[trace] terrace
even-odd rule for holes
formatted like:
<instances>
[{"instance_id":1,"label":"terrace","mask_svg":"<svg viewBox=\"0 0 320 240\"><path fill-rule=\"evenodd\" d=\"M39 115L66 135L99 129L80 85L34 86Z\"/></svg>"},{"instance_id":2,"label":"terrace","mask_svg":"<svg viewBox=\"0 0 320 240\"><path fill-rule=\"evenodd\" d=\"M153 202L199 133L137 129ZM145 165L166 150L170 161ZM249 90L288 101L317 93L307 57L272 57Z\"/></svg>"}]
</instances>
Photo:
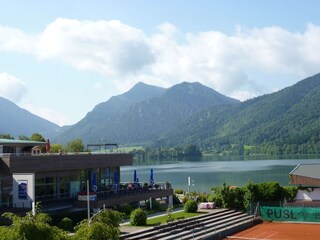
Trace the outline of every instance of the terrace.
<instances>
[{"instance_id":1,"label":"terrace","mask_svg":"<svg viewBox=\"0 0 320 240\"><path fill-rule=\"evenodd\" d=\"M105 191L99 191L95 193L90 193L89 198L91 199L90 203L90 207L95 208L110 207L121 204L137 202L153 198L153 199L166 197L168 198L173 195L173 190L170 183L156 183L152 186L147 183L142 184L136 187L130 187L130 183L121 183L118 189L113 189ZM85 208L87 203L87 193L79 193L78 200L74 202L74 206L78 208Z\"/></svg>"}]
</instances>

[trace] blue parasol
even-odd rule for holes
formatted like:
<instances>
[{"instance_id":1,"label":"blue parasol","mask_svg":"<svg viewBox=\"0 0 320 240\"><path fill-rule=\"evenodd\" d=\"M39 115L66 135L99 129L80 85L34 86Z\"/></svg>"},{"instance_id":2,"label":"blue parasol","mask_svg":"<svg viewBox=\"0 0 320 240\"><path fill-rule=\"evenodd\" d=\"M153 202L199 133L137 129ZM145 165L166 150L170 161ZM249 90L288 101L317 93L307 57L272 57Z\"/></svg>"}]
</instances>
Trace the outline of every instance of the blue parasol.
<instances>
[{"instance_id":1,"label":"blue parasol","mask_svg":"<svg viewBox=\"0 0 320 240\"><path fill-rule=\"evenodd\" d=\"M137 187L137 174L136 170L134 170L134 174L133 185L136 190Z\"/></svg>"},{"instance_id":2,"label":"blue parasol","mask_svg":"<svg viewBox=\"0 0 320 240\"><path fill-rule=\"evenodd\" d=\"M96 172L92 172L92 190L93 192L97 192L98 189L97 184L96 176Z\"/></svg>"},{"instance_id":3,"label":"blue parasol","mask_svg":"<svg viewBox=\"0 0 320 240\"><path fill-rule=\"evenodd\" d=\"M133 179L135 185L137 182L137 174L135 169L134 172L134 181Z\"/></svg>"},{"instance_id":4,"label":"blue parasol","mask_svg":"<svg viewBox=\"0 0 320 240\"><path fill-rule=\"evenodd\" d=\"M114 169L114 189L116 193L118 189L118 174L116 169Z\"/></svg>"},{"instance_id":5,"label":"blue parasol","mask_svg":"<svg viewBox=\"0 0 320 240\"><path fill-rule=\"evenodd\" d=\"M150 184L151 186L154 185L154 179L153 174L153 170L151 167L150 174Z\"/></svg>"}]
</instances>

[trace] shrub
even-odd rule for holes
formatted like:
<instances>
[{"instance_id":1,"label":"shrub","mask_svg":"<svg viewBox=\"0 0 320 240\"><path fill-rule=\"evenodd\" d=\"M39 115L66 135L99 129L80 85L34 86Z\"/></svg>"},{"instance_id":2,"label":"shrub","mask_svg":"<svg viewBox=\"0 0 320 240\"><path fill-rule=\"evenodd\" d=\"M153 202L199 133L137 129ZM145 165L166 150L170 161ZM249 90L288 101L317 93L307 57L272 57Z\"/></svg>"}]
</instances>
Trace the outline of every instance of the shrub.
<instances>
[{"instance_id":1,"label":"shrub","mask_svg":"<svg viewBox=\"0 0 320 240\"><path fill-rule=\"evenodd\" d=\"M193 213L197 212L198 206L196 201L194 200L189 200L185 203L184 207L184 211L188 213Z\"/></svg>"},{"instance_id":2,"label":"shrub","mask_svg":"<svg viewBox=\"0 0 320 240\"><path fill-rule=\"evenodd\" d=\"M123 213L127 216L130 216L131 212L132 212L133 208L130 204L126 204L124 205L118 206L117 209L119 212Z\"/></svg>"},{"instance_id":3,"label":"shrub","mask_svg":"<svg viewBox=\"0 0 320 240\"><path fill-rule=\"evenodd\" d=\"M297 187L293 186L286 186L284 187L283 187L285 198L288 201L293 201L295 199L298 189Z\"/></svg>"},{"instance_id":4,"label":"shrub","mask_svg":"<svg viewBox=\"0 0 320 240\"><path fill-rule=\"evenodd\" d=\"M182 203L185 204L186 204L186 203L189 199L189 197L188 196L184 196L182 200Z\"/></svg>"},{"instance_id":5,"label":"shrub","mask_svg":"<svg viewBox=\"0 0 320 240\"><path fill-rule=\"evenodd\" d=\"M173 192L176 194L183 194L183 189L177 189Z\"/></svg>"},{"instance_id":6,"label":"shrub","mask_svg":"<svg viewBox=\"0 0 320 240\"><path fill-rule=\"evenodd\" d=\"M66 217L62 219L58 225L59 228L65 231L67 231L71 232L73 229L73 223L71 219L67 217Z\"/></svg>"},{"instance_id":7,"label":"shrub","mask_svg":"<svg viewBox=\"0 0 320 240\"><path fill-rule=\"evenodd\" d=\"M87 219L87 211L85 210L86 211L68 212L64 212L51 214L50 216L52 219L51 225L58 226L61 220L65 217L67 217L71 219L75 227L78 223L80 223L83 219Z\"/></svg>"},{"instance_id":8,"label":"shrub","mask_svg":"<svg viewBox=\"0 0 320 240\"><path fill-rule=\"evenodd\" d=\"M144 226L146 225L147 215L145 211L140 208L138 208L133 211L132 212L130 216L130 224L134 226Z\"/></svg>"}]
</instances>

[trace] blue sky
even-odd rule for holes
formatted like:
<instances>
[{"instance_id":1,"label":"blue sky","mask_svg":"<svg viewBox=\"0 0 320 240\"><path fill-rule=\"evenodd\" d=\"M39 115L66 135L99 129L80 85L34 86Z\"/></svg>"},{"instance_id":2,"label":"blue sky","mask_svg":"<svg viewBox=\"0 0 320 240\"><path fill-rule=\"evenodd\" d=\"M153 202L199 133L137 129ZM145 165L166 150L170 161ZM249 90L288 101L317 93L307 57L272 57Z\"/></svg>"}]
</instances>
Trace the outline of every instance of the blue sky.
<instances>
[{"instance_id":1,"label":"blue sky","mask_svg":"<svg viewBox=\"0 0 320 240\"><path fill-rule=\"evenodd\" d=\"M197 1L80 1L0 1L0 95L35 114L61 125L76 123L81 119L99 103L108 100L111 96L120 94L128 90L139 81L163 87L169 87L183 81L200 82L226 95L242 100L273 92L291 85L304 78L319 72L320 60L320 20L318 12L320 8L320 1L303 0L261 1L257 0Z\"/></svg>"}]
</instances>

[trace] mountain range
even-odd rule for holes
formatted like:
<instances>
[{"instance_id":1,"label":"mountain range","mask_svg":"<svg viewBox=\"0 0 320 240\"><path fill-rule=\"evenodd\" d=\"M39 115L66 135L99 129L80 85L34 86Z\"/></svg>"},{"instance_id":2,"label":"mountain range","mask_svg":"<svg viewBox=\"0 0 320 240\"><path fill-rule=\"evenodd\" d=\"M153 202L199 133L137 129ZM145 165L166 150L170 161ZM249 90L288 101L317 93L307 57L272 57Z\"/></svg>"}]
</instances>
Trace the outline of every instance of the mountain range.
<instances>
[{"instance_id":1,"label":"mountain range","mask_svg":"<svg viewBox=\"0 0 320 240\"><path fill-rule=\"evenodd\" d=\"M281 152L301 152L301 145L310 149L314 152L320 152L320 147L316 147L320 141L320 74L316 74L280 91L251 99L244 102L225 96L197 82L193 83L184 82L168 88L164 88L148 85L140 82L127 92L120 95L111 97L108 101L100 103L79 122L66 128L61 128L20 108L6 99L0 98L0 133L9 133L16 136L20 134L29 135L36 132L49 134L53 142L64 143L80 137L85 143L98 143L113 142L122 145L147 145L157 147L185 146L192 144L199 146L203 150L214 150L214 152L220 153L225 151L232 152L256 151L267 152L273 151L274 147L281 148ZM263 146L271 149L261 150ZM260 150L253 149L260 145Z\"/></svg>"},{"instance_id":2,"label":"mountain range","mask_svg":"<svg viewBox=\"0 0 320 240\"><path fill-rule=\"evenodd\" d=\"M0 134L9 134L12 136L18 137L20 135L28 136L29 137L34 133L39 133L45 136L49 136L54 135L61 129L58 125L51 122L33 114L26 110L18 106L12 102L0 96Z\"/></svg>"},{"instance_id":3,"label":"mountain range","mask_svg":"<svg viewBox=\"0 0 320 240\"><path fill-rule=\"evenodd\" d=\"M231 104L239 103L239 101L225 96L199 83L190 83L184 82L167 89L156 87L142 83L138 83L129 91L121 95L113 97L107 101L98 105L79 122L54 138L57 142L69 141L76 138L81 138L87 143L98 143L101 141L115 142L123 145L144 144L152 142L166 132L171 131L178 127L180 123L194 114L211 106Z\"/></svg>"},{"instance_id":4,"label":"mountain range","mask_svg":"<svg viewBox=\"0 0 320 240\"><path fill-rule=\"evenodd\" d=\"M320 149L319 145L320 139L320 73L301 81L294 85L286 88L274 93L265 95L252 99L246 101L240 104L212 108L195 114L180 125L178 129L167 134L160 139L156 145L168 146L181 145L196 143L203 149L214 149L218 152L222 152L226 149L230 150L235 146L245 147L240 152L242 154L246 147L263 146L270 149L258 150L263 153L293 153L320 153Z\"/></svg>"}]
</instances>

